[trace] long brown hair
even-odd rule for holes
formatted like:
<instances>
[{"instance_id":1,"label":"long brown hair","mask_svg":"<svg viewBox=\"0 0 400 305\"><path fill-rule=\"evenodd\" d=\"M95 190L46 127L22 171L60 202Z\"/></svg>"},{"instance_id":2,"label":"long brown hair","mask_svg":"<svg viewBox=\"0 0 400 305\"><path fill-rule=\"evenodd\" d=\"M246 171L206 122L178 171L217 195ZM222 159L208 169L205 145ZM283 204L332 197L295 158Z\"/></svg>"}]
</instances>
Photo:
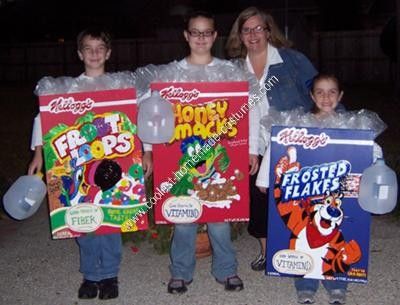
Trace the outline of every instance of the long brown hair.
<instances>
[{"instance_id":1,"label":"long brown hair","mask_svg":"<svg viewBox=\"0 0 400 305\"><path fill-rule=\"evenodd\" d=\"M269 41L273 46L278 48L285 47L291 47L292 43L286 39L270 14L256 7L252 6L247 8L240 13L236 19L233 25L227 40L226 47L227 52L230 57L235 58L240 57L244 58L247 54L246 48L241 40L240 36L243 25L248 19L254 16L259 15L267 27L270 32L270 36Z\"/></svg>"}]
</instances>

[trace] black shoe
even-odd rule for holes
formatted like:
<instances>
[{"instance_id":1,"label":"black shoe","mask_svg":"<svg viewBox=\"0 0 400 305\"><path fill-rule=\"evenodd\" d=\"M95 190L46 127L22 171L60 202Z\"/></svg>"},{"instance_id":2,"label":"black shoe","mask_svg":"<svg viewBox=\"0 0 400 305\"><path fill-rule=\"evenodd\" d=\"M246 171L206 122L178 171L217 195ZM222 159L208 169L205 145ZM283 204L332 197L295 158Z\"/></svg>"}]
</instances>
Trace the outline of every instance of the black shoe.
<instances>
[{"instance_id":1,"label":"black shoe","mask_svg":"<svg viewBox=\"0 0 400 305\"><path fill-rule=\"evenodd\" d=\"M177 279L171 278L168 284L167 291L172 294L182 294L186 292L187 290L187 285L190 285L192 281L186 282L182 279Z\"/></svg>"},{"instance_id":2,"label":"black shoe","mask_svg":"<svg viewBox=\"0 0 400 305\"><path fill-rule=\"evenodd\" d=\"M99 299L104 299L102 300L117 298L119 293L118 288L118 279L119 278L115 277L114 278L110 278L101 280L99 283L99 291L100 289L99 295Z\"/></svg>"},{"instance_id":3,"label":"black shoe","mask_svg":"<svg viewBox=\"0 0 400 305\"><path fill-rule=\"evenodd\" d=\"M78 292L78 298L83 299L92 299L97 297L98 289L98 282L84 279L84 280L81 285Z\"/></svg>"},{"instance_id":4,"label":"black shoe","mask_svg":"<svg viewBox=\"0 0 400 305\"><path fill-rule=\"evenodd\" d=\"M265 256L264 256L260 253L258 257L253 261L251 263L251 269L255 271L262 271L266 269L266 260Z\"/></svg>"},{"instance_id":5,"label":"black shoe","mask_svg":"<svg viewBox=\"0 0 400 305\"><path fill-rule=\"evenodd\" d=\"M222 281L216 279L217 282L224 285L225 286L225 290L230 291L239 291L245 288L244 287L242 280L236 275L233 276L229 277Z\"/></svg>"}]
</instances>

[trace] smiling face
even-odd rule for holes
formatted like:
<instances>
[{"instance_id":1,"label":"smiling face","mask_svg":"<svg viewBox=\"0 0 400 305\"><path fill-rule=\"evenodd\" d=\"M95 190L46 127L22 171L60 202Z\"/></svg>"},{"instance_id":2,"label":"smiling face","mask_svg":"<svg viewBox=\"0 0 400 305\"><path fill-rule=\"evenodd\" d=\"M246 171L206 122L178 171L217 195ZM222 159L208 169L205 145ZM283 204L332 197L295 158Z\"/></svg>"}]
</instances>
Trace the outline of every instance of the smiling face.
<instances>
[{"instance_id":1,"label":"smiling face","mask_svg":"<svg viewBox=\"0 0 400 305\"><path fill-rule=\"evenodd\" d=\"M333 114L335 113L335 109L339 103L343 95L343 91L340 91L339 87L336 81L327 77L326 79L321 79L316 81L313 86L313 90L311 93L311 97L316 105L317 111L317 116L320 117Z\"/></svg>"},{"instance_id":2,"label":"smiling face","mask_svg":"<svg viewBox=\"0 0 400 305\"><path fill-rule=\"evenodd\" d=\"M240 30L240 38L246 48L248 53L255 53L263 51L267 48L268 40L270 36L270 32L267 26L263 20L260 15L255 15L246 20L242 26Z\"/></svg>"},{"instance_id":3,"label":"smiling face","mask_svg":"<svg viewBox=\"0 0 400 305\"><path fill-rule=\"evenodd\" d=\"M189 45L192 54L202 55L206 55L211 53L211 49L215 40L217 36L217 33L214 28L214 24L213 20L205 17L200 16L191 19L188 24L188 29L184 31L184 36Z\"/></svg>"},{"instance_id":4,"label":"smiling face","mask_svg":"<svg viewBox=\"0 0 400 305\"><path fill-rule=\"evenodd\" d=\"M85 71L88 76L97 76L104 73L105 63L110 57L111 51L106 45L104 41L100 39L94 38L90 36L85 36L82 41L82 46L78 51L78 55L80 59L84 62L85 67Z\"/></svg>"},{"instance_id":5,"label":"smiling face","mask_svg":"<svg viewBox=\"0 0 400 305\"><path fill-rule=\"evenodd\" d=\"M319 232L323 235L328 235L332 233L334 229L338 227L342 222L344 216L343 212L341 208L342 200L342 195L330 194L325 197L321 203L314 205L312 209L314 213L313 222L316 227L317 227Z\"/></svg>"}]
</instances>

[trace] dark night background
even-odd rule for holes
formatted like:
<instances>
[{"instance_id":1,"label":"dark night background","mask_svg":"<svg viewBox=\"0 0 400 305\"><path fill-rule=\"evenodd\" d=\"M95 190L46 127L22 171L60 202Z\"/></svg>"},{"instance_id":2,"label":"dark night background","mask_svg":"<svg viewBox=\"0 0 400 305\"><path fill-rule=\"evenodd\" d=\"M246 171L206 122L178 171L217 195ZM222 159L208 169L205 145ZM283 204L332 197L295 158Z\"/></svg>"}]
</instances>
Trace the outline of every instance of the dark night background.
<instances>
[{"instance_id":1,"label":"dark night background","mask_svg":"<svg viewBox=\"0 0 400 305\"><path fill-rule=\"evenodd\" d=\"M44 75L60 76L65 75L76 75L81 72L81 66L76 55L75 36L84 28L94 25L105 26L114 35L113 53L108 67L109 71L124 70L151 63L157 64L164 63L184 56L187 51L182 35L183 17L190 9L202 9L212 12L216 18L219 37L214 47L214 54L219 57L225 57L224 48L225 40L235 19L240 11L249 6L256 5L271 12L281 29L294 43L294 47L307 55L318 69L330 70L346 82L360 81L393 82L400 69L396 61L397 53L396 14L400 6L400 0L345 0L327 1L305 0L270 0L266 1L248 0L151 0L147 1L109 0L104 1L88 0L0 0L0 83L19 82L35 82Z\"/></svg>"},{"instance_id":2,"label":"dark night background","mask_svg":"<svg viewBox=\"0 0 400 305\"><path fill-rule=\"evenodd\" d=\"M227 34L234 19L241 10L251 5L256 5L270 10L283 29L285 17L285 6L287 7L289 28L295 26L300 17L310 30L325 31L372 29L382 28L395 13L395 0L347 0L325 1L301 0L296 1L274 0L265 1L249 0L201 0L197 1L183 0L158 0L140 1L118 0L99 1L93 0L0 0L0 42L9 42L56 41L60 39L70 40L75 38L77 32L89 25L104 25L111 29L115 38L132 38L155 37L170 27L181 29L181 15L191 8L200 9L205 9L215 14L219 23L218 28L222 36Z\"/></svg>"}]
</instances>

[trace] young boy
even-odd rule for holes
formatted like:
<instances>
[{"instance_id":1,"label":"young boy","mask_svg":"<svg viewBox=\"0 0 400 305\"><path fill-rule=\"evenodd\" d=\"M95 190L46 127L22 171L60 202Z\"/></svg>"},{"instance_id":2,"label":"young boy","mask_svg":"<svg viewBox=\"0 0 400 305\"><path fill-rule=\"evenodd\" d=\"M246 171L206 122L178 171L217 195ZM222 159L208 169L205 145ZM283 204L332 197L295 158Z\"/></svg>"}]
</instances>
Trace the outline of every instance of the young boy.
<instances>
[{"instance_id":1,"label":"young boy","mask_svg":"<svg viewBox=\"0 0 400 305\"><path fill-rule=\"evenodd\" d=\"M80 251L80 271L83 275L83 281L78 292L78 297L82 299L90 299L98 297L101 299L110 299L118 297L118 275L122 254L121 234L95 235L87 235L76 238ZM77 40L78 55L84 66L84 73L77 78L83 80L85 79L90 80L105 74L105 64L111 54L111 37L108 33L99 29L87 29L78 34ZM43 164L42 149L42 134L41 129L40 118L38 115L35 119L32 138L32 147L35 151L33 159L29 166L28 173L31 174L41 170ZM145 172L145 179L151 174L152 168L151 151L145 151L143 157L143 168Z\"/></svg>"}]
</instances>

